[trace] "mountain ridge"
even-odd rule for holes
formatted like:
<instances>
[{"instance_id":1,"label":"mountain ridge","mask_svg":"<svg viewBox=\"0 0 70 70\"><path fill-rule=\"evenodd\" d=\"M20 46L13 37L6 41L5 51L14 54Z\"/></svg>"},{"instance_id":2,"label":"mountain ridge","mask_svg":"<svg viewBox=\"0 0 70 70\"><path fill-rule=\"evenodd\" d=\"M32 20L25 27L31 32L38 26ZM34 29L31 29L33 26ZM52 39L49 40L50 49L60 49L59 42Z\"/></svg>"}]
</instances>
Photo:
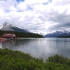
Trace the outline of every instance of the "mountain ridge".
<instances>
[{"instance_id":1,"label":"mountain ridge","mask_svg":"<svg viewBox=\"0 0 70 70\"><path fill-rule=\"evenodd\" d=\"M3 24L3 26L0 30L6 31L10 31L23 32L29 32L29 30L24 29L14 26L13 25L6 22Z\"/></svg>"},{"instance_id":2,"label":"mountain ridge","mask_svg":"<svg viewBox=\"0 0 70 70\"><path fill-rule=\"evenodd\" d=\"M12 25L7 23L6 21L4 25L3 23L3 26L0 30L0 36L1 36L6 33L14 33L15 34L17 38L43 38L43 36L39 34L33 33L25 29L22 29L18 27L14 26L12 26Z\"/></svg>"},{"instance_id":3,"label":"mountain ridge","mask_svg":"<svg viewBox=\"0 0 70 70\"><path fill-rule=\"evenodd\" d=\"M58 31L51 33L45 35L44 37L61 37L70 36L70 32L65 30L63 31Z\"/></svg>"}]
</instances>

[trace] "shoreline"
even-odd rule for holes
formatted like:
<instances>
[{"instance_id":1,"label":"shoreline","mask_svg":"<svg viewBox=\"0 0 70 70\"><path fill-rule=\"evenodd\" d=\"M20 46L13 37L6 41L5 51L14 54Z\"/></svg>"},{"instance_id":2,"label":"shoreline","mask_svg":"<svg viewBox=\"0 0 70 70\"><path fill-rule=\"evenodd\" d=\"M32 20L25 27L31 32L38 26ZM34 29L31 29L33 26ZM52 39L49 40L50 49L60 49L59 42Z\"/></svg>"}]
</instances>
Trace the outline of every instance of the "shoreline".
<instances>
[{"instance_id":1,"label":"shoreline","mask_svg":"<svg viewBox=\"0 0 70 70\"><path fill-rule=\"evenodd\" d=\"M66 58L67 57L60 56L57 54L54 56L50 56L46 61L45 63L43 60L44 59L38 59L31 56L29 55L31 54L25 54L23 51L23 53L19 51L8 50L7 48L3 49L0 49L0 70L58 70L56 69L61 70L70 70L70 59Z\"/></svg>"}]
</instances>

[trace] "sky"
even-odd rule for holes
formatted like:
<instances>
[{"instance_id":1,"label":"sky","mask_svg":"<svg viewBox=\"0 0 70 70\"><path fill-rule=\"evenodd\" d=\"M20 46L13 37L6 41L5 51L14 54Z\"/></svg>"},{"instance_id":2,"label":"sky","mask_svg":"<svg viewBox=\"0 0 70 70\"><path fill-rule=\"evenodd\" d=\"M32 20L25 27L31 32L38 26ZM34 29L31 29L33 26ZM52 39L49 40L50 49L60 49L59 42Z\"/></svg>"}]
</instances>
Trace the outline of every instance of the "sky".
<instances>
[{"instance_id":1,"label":"sky","mask_svg":"<svg viewBox=\"0 0 70 70\"><path fill-rule=\"evenodd\" d=\"M0 27L5 21L13 25L23 28L27 29L32 32L43 34L46 34L50 32L61 30L65 30L70 31L70 0L0 0Z\"/></svg>"}]
</instances>

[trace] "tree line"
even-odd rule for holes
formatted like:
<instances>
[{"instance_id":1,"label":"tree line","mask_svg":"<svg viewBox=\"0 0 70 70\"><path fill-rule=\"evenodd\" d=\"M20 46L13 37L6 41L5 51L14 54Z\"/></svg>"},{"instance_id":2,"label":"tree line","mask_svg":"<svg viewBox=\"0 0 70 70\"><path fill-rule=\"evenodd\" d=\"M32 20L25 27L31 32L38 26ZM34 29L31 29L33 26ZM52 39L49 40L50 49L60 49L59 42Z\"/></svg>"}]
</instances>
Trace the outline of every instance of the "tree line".
<instances>
[{"instance_id":1,"label":"tree line","mask_svg":"<svg viewBox=\"0 0 70 70\"><path fill-rule=\"evenodd\" d=\"M0 38L3 34L8 33L14 33L16 36L17 37L30 38L43 38L43 36L39 34L32 33L28 32L29 33L24 32L20 32L10 31L6 31L0 30Z\"/></svg>"}]
</instances>

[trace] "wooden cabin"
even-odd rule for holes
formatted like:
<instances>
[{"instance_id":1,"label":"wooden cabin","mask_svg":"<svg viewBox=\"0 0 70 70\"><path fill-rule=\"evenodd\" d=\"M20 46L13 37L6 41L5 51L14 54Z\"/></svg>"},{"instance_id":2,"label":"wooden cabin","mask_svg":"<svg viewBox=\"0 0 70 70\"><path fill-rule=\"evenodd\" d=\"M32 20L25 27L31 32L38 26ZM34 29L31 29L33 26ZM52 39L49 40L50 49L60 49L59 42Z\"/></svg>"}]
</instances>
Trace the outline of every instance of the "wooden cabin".
<instances>
[{"instance_id":1,"label":"wooden cabin","mask_svg":"<svg viewBox=\"0 0 70 70\"><path fill-rule=\"evenodd\" d=\"M8 40L15 40L16 39L16 35L14 34L4 34L0 37L3 38L4 38Z\"/></svg>"}]
</instances>

